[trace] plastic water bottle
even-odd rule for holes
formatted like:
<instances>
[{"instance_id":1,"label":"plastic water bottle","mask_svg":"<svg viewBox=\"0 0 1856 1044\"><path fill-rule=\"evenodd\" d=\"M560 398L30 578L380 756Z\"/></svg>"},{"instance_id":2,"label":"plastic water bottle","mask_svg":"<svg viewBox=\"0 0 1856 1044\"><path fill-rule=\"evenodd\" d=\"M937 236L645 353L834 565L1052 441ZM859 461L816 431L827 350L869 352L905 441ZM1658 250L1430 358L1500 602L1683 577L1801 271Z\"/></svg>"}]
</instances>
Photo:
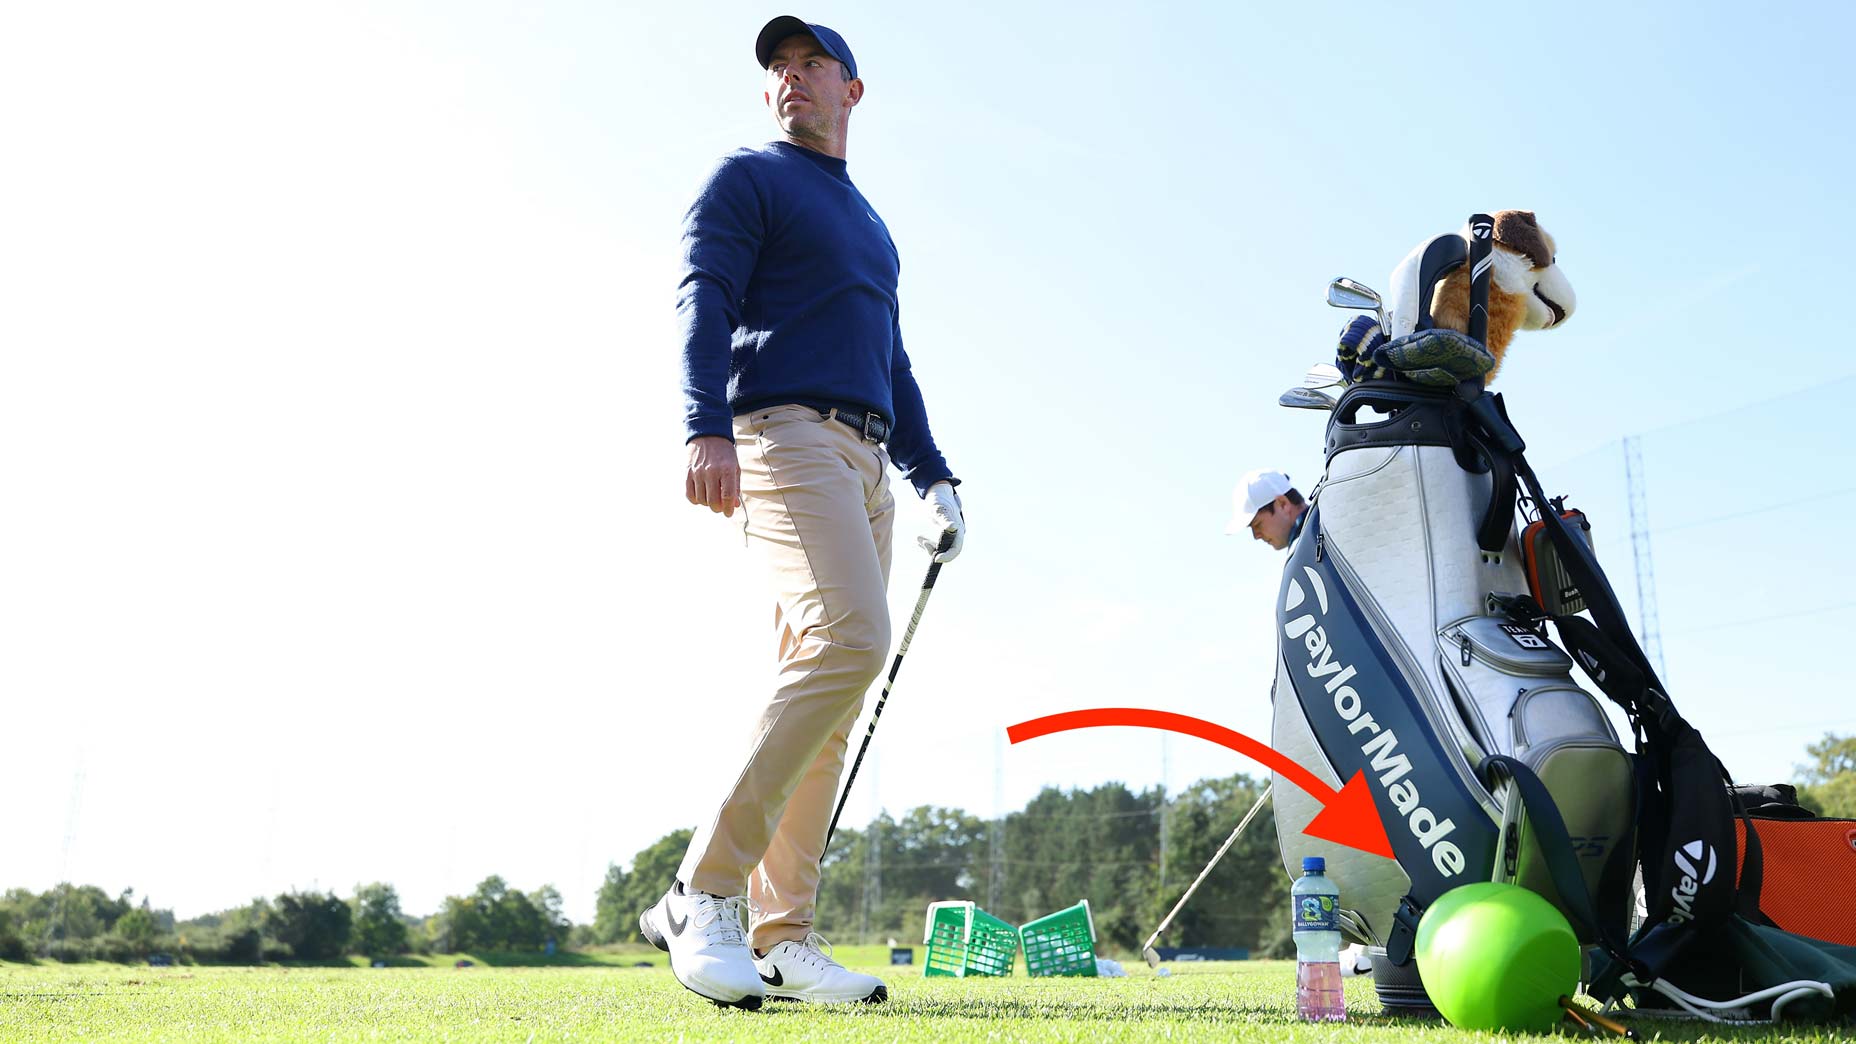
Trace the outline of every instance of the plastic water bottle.
<instances>
[{"instance_id":1,"label":"plastic water bottle","mask_svg":"<svg viewBox=\"0 0 1856 1044\"><path fill-rule=\"evenodd\" d=\"M1304 857L1303 874L1292 887L1292 933L1297 952L1297 1004L1299 1017L1309 1021L1345 1021L1345 1010L1339 955L1341 940L1338 918L1338 888L1325 874L1325 860L1321 857Z\"/></svg>"}]
</instances>

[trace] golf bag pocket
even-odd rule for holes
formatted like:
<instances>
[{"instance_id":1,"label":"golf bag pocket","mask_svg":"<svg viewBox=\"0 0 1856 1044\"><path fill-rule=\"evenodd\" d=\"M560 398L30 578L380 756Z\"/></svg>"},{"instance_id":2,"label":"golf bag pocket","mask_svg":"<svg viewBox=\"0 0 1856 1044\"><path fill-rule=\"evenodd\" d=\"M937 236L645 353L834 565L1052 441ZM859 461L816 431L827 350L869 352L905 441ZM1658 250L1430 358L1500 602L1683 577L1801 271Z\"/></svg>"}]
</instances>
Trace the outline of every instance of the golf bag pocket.
<instances>
[{"instance_id":1,"label":"golf bag pocket","mask_svg":"<svg viewBox=\"0 0 1856 1044\"><path fill-rule=\"evenodd\" d=\"M1606 884L1605 869L1621 845L1628 850L1633 804L1633 775L1629 759L1598 702L1571 680L1572 659L1534 628L1497 617L1476 616L1458 620L1439 631L1441 662L1463 718L1467 720L1486 754L1512 756L1535 771L1551 795L1563 819L1589 891L1596 896ZM1545 896L1564 909L1543 856L1512 791L1501 796L1514 844L1501 854L1506 877Z\"/></svg>"},{"instance_id":2,"label":"golf bag pocket","mask_svg":"<svg viewBox=\"0 0 1856 1044\"><path fill-rule=\"evenodd\" d=\"M1510 716L1518 697L1526 687L1550 680L1570 681L1571 658L1532 628L1500 618L1477 616L1454 621L1439 632L1439 644L1445 675L1454 691L1459 710L1485 754L1517 754Z\"/></svg>"},{"instance_id":3,"label":"golf bag pocket","mask_svg":"<svg viewBox=\"0 0 1856 1044\"><path fill-rule=\"evenodd\" d=\"M1543 521L1536 521L1525 527L1520 540L1529 589L1536 602L1553 616L1571 615L1585 610L1586 602L1552 544ZM1592 546L1591 527L1583 512L1575 509L1561 512L1561 517L1572 532L1583 541L1588 549Z\"/></svg>"},{"instance_id":4,"label":"golf bag pocket","mask_svg":"<svg viewBox=\"0 0 1856 1044\"><path fill-rule=\"evenodd\" d=\"M1613 859L1614 853L1631 853L1634 806L1634 779L1631 761L1595 698L1566 679L1523 690L1517 696L1510 717L1515 757L1534 771L1548 790L1563 820L1589 894L1598 897L1628 886L1629 859ZM1559 896L1537 838L1526 828L1523 814L1513 850L1504 852L1502 861L1513 881L1545 896L1563 910L1571 909Z\"/></svg>"}]
</instances>

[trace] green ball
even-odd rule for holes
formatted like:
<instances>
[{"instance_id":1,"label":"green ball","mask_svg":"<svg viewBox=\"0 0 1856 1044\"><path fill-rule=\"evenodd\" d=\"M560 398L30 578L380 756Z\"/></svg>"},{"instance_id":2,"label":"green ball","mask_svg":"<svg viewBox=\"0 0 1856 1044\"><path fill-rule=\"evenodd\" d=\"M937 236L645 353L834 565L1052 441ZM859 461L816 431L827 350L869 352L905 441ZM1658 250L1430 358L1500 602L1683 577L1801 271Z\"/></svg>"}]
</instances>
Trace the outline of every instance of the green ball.
<instances>
[{"instance_id":1,"label":"green ball","mask_svg":"<svg viewBox=\"0 0 1856 1044\"><path fill-rule=\"evenodd\" d=\"M1567 919L1539 894L1514 884L1480 883L1457 887L1445 893L1424 912L1417 929L1415 952L1419 974L1430 1000L1453 1026L1475 1030L1548 1031L1563 1018L1558 998L1576 993L1581 971L1581 949Z\"/></svg>"}]
</instances>

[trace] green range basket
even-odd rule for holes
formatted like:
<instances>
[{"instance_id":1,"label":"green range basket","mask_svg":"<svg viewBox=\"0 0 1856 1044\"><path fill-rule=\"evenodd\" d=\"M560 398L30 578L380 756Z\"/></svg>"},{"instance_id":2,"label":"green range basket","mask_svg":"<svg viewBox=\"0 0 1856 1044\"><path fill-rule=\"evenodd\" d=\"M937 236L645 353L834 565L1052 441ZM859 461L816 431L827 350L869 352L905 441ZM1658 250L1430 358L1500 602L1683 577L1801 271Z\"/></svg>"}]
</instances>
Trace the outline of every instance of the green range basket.
<instances>
[{"instance_id":1,"label":"green range basket","mask_svg":"<svg viewBox=\"0 0 1856 1044\"><path fill-rule=\"evenodd\" d=\"M942 901L928 906L924 939L927 950L923 975L965 977L971 975L1010 976L1019 946L1019 934L1013 926L981 910L972 901Z\"/></svg>"},{"instance_id":2,"label":"green range basket","mask_svg":"<svg viewBox=\"0 0 1856 1044\"><path fill-rule=\"evenodd\" d=\"M1030 976L1078 976L1095 977L1098 973L1094 948L1095 932L1087 899L1073 906L1021 925L1020 931Z\"/></svg>"}]
</instances>

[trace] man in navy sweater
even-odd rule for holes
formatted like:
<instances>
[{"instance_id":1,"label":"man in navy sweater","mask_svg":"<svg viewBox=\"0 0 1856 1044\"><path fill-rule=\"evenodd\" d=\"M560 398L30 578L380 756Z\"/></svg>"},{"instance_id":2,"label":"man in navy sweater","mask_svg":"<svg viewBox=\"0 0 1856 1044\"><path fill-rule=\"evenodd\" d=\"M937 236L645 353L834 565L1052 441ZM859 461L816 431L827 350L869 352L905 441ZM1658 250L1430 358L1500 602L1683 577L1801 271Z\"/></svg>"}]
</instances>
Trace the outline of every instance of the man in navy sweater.
<instances>
[{"instance_id":1,"label":"man in navy sweater","mask_svg":"<svg viewBox=\"0 0 1856 1044\"><path fill-rule=\"evenodd\" d=\"M779 662L774 692L755 726L742 766L727 765L717 807L695 833L674 885L640 920L643 935L670 953L673 972L685 987L719 1004L756 1009L767 996L824 1002L883 1001L887 995L881 980L842 968L812 926L821 859L849 736L867 689L882 669L891 643L886 594L894 511L887 470L892 460L931 507L934 531L920 540L931 551L951 535L944 562L958 554L965 531L954 478L936 444L900 333L897 297L899 255L885 225L849 178L844 160L849 116L864 93L854 57L839 33L788 16L774 19L758 35L755 55L766 72L764 98L784 133L783 140L732 152L715 167L684 220L677 309L682 337L689 501L732 518L736 510L774 593ZM741 923L743 909L753 910L751 930Z\"/></svg>"}]
</instances>

